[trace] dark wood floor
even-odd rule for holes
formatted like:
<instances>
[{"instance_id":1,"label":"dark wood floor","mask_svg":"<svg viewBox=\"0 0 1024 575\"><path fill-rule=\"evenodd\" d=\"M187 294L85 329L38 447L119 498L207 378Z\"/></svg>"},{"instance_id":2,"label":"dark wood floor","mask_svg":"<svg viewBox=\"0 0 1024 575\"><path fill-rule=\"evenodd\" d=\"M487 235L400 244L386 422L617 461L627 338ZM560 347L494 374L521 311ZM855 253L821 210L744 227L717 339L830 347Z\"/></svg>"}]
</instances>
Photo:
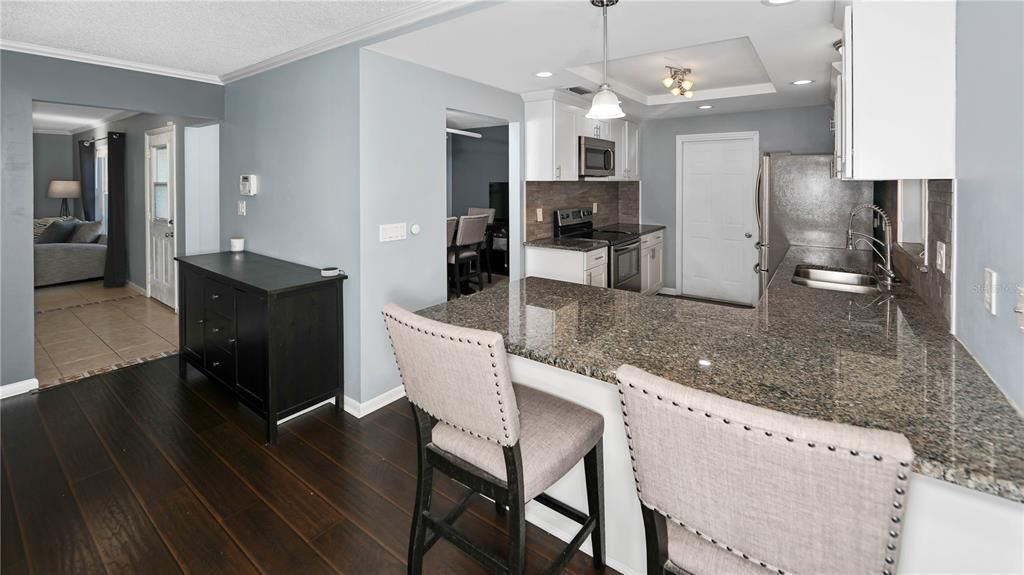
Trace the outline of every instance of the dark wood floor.
<instances>
[{"instance_id":1,"label":"dark wood floor","mask_svg":"<svg viewBox=\"0 0 1024 575\"><path fill-rule=\"evenodd\" d=\"M220 573L403 573L415 484L414 425L404 399L361 419L325 407L283 425L278 446L263 445L263 424L216 385L194 371L186 382L178 378L176 356L61 385L44 392L5 399L0 408L2 478L0 570L4 573ZM496 553L505 553L504 523L490 502L478 497L457 525ZM482 573L482 567L443 540L426 555L425 568L430 573ZM540 572L564 546L560 541L530 525L528 535L528 571ZM435 509L451 508L463 489L452 481L435 479ZM577 553L567 571L579 574L594 572L589 556Z\"/></svg>"}]
</instances>

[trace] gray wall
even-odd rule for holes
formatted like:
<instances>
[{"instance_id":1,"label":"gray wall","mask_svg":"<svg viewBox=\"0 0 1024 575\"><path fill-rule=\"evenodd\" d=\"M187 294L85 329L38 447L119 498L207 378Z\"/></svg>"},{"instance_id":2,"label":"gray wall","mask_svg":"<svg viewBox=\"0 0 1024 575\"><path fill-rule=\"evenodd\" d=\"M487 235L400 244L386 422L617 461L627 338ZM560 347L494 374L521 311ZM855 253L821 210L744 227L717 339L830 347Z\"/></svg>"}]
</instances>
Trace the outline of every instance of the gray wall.
<instances>
[{"instance_id":1,"label":"gray wall","mask_svg":"<svg viewBox=\"0 0 1024 575\"><path fill-rule=\"evenodd\" d=\"M470 207L489 207L489 182L508 182L508 125L470 130L484 135L481 139L449 134L448 139L451 149L451 165L449 174L452 179L452 186L450 214L454 216L465 215Z\"/></svg>"},{"instance_id":2,"label":"gray wall","mask_svg":"<svg viewBox=\"0 0 1024 575\"><path fill-rule=\"evenodd\" d=\"M360 311L359 212L359 134L358 48L342 47L231 83L225 87L225 119L221 126L221 231L223 248L231 236L245 237L247 250L316 267L338 266L350 275L344 289L346 394L358 399L360 349L359 326ZM259 194L247 198L247 216L237 216L238 180L240 174L255 174L259 179ZM400 156L390 156L390 167L401 167ZM379 320L378 309L369 314Z\"/></svg>"},{"instance_id":3,"label":"gray wall","mask_svg":"<svg viewBox=\"0 0 1024 575\"><path fill-rule=\"evenodd\" d=\"M957 243L955 327L958 337L1018 407L1024 406L1024 333L1018 329L1013 311L1016 288L1024 286L1024 115L1024 3L967 1L957 1L957 144L956 231ZM999 273L996 317L984 310L982 291L983 271L987 267Z\"/></svg>"},{"instance_id":4,"label":"gray wall","mask_svg":"<svg viewBox=\"0 0 1024 575\"><path fill-rule=\"evenodd\" d=\"M641 223L667 225L665 240L665 278L667 287L675 287L676 269L676 158L676 135L752 131L759 131L759 145L762 152L788 151L798 154L830 154L833 150L833 137L829 129L829 121L832 117L832 106L809 107L744 113L710 115L698 117L650 120L641 123L640 162L642 187L641 208Z\"/></svg>"},{"instance_id":5,"label":"gray wall","mask_svg":"<svg viewBox=\"0 0 1024 575\"><path fill-rule=\"evenodd\" d=\"M0 145L2 156L0 230L0 382L7 384L32 378L34 373L33 256L31 231L34 208L32 154L32 101L35 100L216 119L222 117L224 108L223 87L173 78L13 52L3 50L0 54Z\"/></svg>"},{"instance_id":6,"label":"gray wall","mask_svg":"<svg viewBox=\"0 0 1024 575\"><path fill-rule=\"evenodd\" d=\"M362 308L361 330L348 338L361 340L361 400L368 399L401 385L379 311L386 303L393 302L413 310L446 301L445 244L446 189L445 178L445 124L447 107L522 123L525 109L521 96L388 57L369 50L362 50L359 68L360 118L359 144L360 156L360 244ZM396 222L419 223L423 230L404 241L379 243L378 225ZM510 245L520 245L518 215L523 207L517 203L509 210L512 218ZM408 91L395 88L395 78L401 78L403 85L416 86L416 97L410 97ZM513 271L520 269L518 250L511 253ZM512 202L519 201L518 185L509 185Z\"/></svg>"},{"instance_id":7,"label":"gray wall","mask_svg":"<svg viewBox=\"0 0 1024 575\"><path fill-rule=\"evenodd\" d=\"M57 216L60 210L61 200L47 197L49 182L56 179L62 180L75 179L72 163L72 144L70 135L34 133L32 138L33 182L33 218ZM77 200L68 200L73 213Z\"/></svg>"},{"instance_id":8,"label":"gray wall","mask_svg":"<svg viewBox=\"0 0 1024 575\"><path fill-rule=\"evenodd\" d=\"M185 196L184 127L208 122L208 120L175 116L148 114L140 114L94 129L73 134L73 163L75 179L80 179L80 170L78 141L104 137L110 132L122 132L126 134L125 175L128 270L128 280L143 289L146 285L146 227L145 210L146 194L145 171L145 131L166 126L169 121L175 123L175 180L176 184L175 237L178 254L184 254L185 228L188 224L185 220ZM76 211L77 217L84 218L80 202Z\"/></svg>"}]
</instances>

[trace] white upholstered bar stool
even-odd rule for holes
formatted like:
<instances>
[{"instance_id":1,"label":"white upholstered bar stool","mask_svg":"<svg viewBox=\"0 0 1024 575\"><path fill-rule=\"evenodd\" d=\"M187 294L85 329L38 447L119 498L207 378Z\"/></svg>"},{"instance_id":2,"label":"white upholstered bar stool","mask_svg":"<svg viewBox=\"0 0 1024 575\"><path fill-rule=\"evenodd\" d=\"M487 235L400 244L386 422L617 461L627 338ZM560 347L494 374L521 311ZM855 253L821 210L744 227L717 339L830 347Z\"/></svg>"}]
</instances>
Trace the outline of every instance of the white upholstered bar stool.
<instances>
[{"instance_id":1,"label":"white upholstered bar stool","mask_svg":"<svg viewBox=\"0 0 1024 575\"><path fill-rule=\"evenodd\" d=\"M617 371L627 435L646 532L648 573L737 574L763 575L769 573L890 575L895 573L913 451L905 436L895 433L809 419L761 408L690 388L627 365Z\"/></svg>"},{"instance_id":2,"label":"white upholstered bar stool","mask_svg":"<svg viewBox=\"0 0 1024 575\"><path fill-rule=\"evenodd\" d=\"M511 382L503 338L499 333L457 327L430 320L390 304L382 310L402 380L417 423L418 481L409 548L408 573L421 573L424 553L442 536L493 571L521 575L525 565L525 503L534 500L581 524L581 529L546 572L558 574L586 538L592 535L594 565L604 565L603 476L602 448L603 416L564 400ZM481 494L508 508L510 550L507 562L479 547L452 526L474 495ZM581 512L542 493L583 459L588 499L588 513ZM470 488L467 494L444 518L431 514L432 476L436 469Z\"/></svg>"}]
</instances>

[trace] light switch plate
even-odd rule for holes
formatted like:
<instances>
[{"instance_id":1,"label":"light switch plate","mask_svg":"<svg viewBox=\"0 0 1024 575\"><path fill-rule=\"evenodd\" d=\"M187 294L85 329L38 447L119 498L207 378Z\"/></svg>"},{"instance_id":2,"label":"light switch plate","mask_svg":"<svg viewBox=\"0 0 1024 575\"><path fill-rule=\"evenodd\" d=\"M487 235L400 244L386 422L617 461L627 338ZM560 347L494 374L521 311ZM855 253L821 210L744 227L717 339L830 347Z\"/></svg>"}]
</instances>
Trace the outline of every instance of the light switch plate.
<instances>
[{"instance_id":1,"label":"light switch plate","mask_svg":"<svg viewBox=\"0 0 1024 575\"><path fill-rule=\"evenodd\" d=\"M989 268L985 268L984 273L984 277L983 292L985 309L993 315L997 315L996 306L997 305L996 296L998 288L998 274Z\"/></svg>"},{"instance_id":2,"label":"light switch plate","mask_svg":"<svg viewBox=\"0 0 1024 575\"><path fill-rule=\"evenodd\" d=\"M247 206L246 200L238 200L238 209L237 211L239 216L246 216Z\"/></svg>"},{"instance_id":3,"label":"light switch plate","mask_svg":"<svg viewBox=\"0 0 1024 575\"><path fill-rule=\"evenodd\" d=\"M598 212L598 203L594 201L592 211L593 214L597 214Z\"/></svg>"},{"instance_id":4,"label":"light switch plate","mask_svg":"<svg viewBox=\"0 0 1024 575\"><path fill-rule=\"evenodd\" d=\"M939 241L936 242L935 266L938 271L944 274L946 273L946 243Z\"/></svg>"},{"instance_id":5,"label":"light switch plate","mask_svg":"<svg viewBox=\"0 0 1024 575\"><path fill-rule=\"evenodd\" d=\"M382 224L379 228L380 242L386 242L404 240L407 238L407 224L403 222L402 223Z\"/></svg>"},{"instance_id":6,"label":"light switch plate","mask_svg":"<svg viewBox=\"0 0 1024 575\"><path fill-rule=\"evenodd\" d=\"M544 218L543 217L543 209L541 208L537 208L536 211L536 221L539 222L543 222Z\"/></svg>"}]
</instances>

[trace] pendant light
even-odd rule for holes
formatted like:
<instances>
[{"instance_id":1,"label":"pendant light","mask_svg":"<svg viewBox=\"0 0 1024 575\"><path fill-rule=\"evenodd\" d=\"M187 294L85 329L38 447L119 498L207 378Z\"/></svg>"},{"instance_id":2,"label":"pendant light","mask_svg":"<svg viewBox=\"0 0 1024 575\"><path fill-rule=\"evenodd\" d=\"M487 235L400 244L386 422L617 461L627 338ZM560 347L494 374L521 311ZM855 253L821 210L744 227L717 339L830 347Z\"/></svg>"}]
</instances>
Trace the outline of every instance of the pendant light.
<instances>
[{"instance_id":1,"label":"pendant light","mask_svg":"<svg viewBox=\"0 0 1024 575\"><path fill-rule=\"evenodd\" d=\"M600 120L620 118L625 116L619 104L619 98L610 88L607 79L608 45L607 18L607 8L616 4L619 0L591 0L592 5L602 8L604 33L603 42L603 80L598 92L594 95L591 108L586 115L587 118Z\"/></svg>"}]
</instances>

